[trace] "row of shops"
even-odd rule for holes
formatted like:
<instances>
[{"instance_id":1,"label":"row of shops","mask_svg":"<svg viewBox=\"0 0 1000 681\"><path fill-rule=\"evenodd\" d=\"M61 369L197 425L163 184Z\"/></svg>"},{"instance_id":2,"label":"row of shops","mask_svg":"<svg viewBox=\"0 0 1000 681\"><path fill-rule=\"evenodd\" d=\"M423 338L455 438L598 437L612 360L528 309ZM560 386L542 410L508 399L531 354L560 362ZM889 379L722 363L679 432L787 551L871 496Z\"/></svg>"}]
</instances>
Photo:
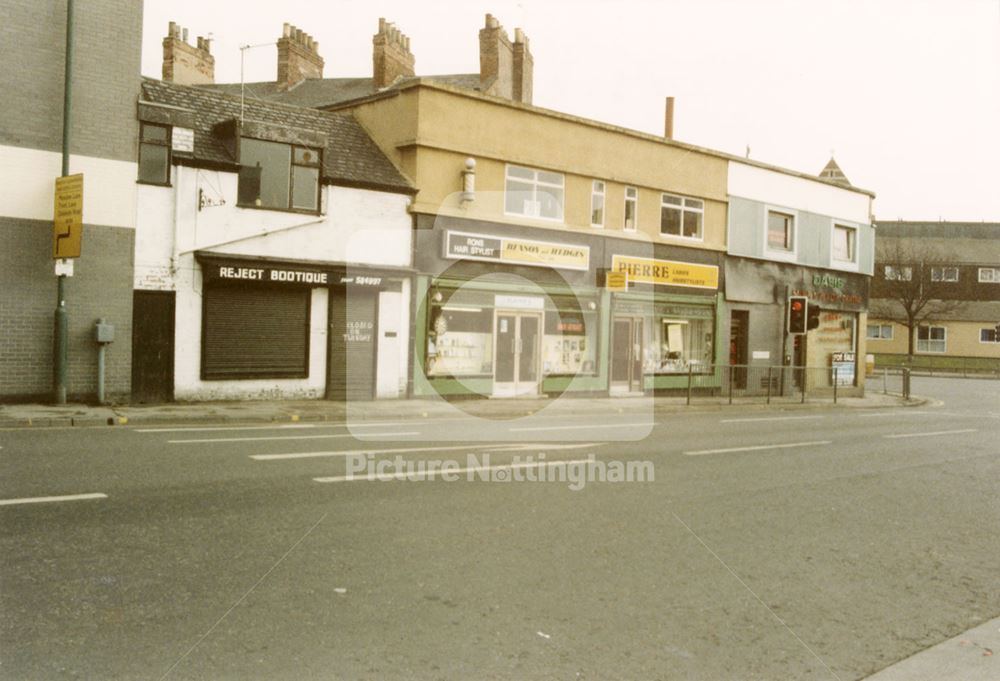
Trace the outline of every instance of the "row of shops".
<instances>
[{"instance_id":1,"label":"row of shops","mask_svg":"<svg viewBox=\"0 0 1000 681\"><path fill-rule=\"evenodd\" d=\"M865 276L848 273L833 276L813 268L727 257L725 253L587 233L573 233L418 214L414 229L413 268L351 266L206 253L194 254L201 296L198 377L176 392L193 399L254 393L269 383L277 393L334 399L365 399L440 396L513 397L570 393L628 395L685 389L690 375L698 375L700 388L722 387L720 365L759 366L825 366L857 356L859 317L868 304ZM786 296L805 295L822 307L821 326L802 339L785 335ZM860 389L855 370L840 387Z\"/></svg>"}]
</instances>

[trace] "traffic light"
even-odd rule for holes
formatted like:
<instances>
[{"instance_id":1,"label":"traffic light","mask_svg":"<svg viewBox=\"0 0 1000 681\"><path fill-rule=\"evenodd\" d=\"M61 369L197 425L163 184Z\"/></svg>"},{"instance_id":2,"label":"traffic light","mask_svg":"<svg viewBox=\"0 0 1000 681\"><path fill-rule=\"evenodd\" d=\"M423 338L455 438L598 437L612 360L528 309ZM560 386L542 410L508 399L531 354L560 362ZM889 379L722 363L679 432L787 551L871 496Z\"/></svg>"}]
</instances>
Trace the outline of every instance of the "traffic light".
<instances>
[{"instance_id":1,"label":"traffic light","mask_svg":"<svg viewBox=\"0 0 1000 681\"><path fill-rule=\"evenodd\" d=\"M820 316L821 310L818 305L808 304L807 307L807 318L806 329L811 330L819 327L820 323Z\"/></svg>"},{"instance_id":2,"label":"traffic light","mask_svg":"<svg viewBox=\"0 0 1000 681\"><path fill-rule=\"evenodd\" d=\"M808 298L805 296L792 296L789 298L788 311L788 333L793 334L801 334L805 333L807 329L806 325L807 319Z\"/></svg>"}]
</instances>

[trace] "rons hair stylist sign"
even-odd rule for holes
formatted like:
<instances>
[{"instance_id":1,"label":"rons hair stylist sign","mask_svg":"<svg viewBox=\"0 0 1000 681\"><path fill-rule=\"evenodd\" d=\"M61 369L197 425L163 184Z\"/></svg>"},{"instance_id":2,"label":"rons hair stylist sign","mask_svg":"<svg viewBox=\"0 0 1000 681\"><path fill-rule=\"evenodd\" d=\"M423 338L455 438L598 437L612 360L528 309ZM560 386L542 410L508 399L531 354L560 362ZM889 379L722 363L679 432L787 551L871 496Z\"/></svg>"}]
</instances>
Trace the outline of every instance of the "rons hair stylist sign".
<instances>
[{"instance_id":1,"label":"rons hair stylist sign","mask_svg":"<svg viewBox=\"0 0 1000 681\"><path fill-rule=\"evenodd\" d=\"M444 234L444 257L450 259L473 260L586 271L589 267L589 247L577 245L471 233L449 231Z\"/></svg>"}]
</instances>

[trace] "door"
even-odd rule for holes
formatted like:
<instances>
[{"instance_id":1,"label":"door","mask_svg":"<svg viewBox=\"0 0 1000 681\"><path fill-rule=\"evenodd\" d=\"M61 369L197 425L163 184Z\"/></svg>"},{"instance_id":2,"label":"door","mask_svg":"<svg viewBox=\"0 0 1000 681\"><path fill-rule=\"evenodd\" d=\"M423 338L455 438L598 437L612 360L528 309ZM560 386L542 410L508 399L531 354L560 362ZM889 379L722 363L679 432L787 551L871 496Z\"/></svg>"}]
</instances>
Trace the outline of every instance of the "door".
<instances>
[{"instance_id":1,"label":"door","mask_svg":"<svg viewBox=\"0 0 1000 681\"><path fill-rule=\"evenodd\" d=\"M734 388L739 389L745 389L747 385L748 343L748 311L732 310L730 324L730 348L729 361L730 365L736 367L733 374Z\"/></svg>"},{"instance_id":2,"label":"door","mask_svg":"<svg viewBox=\"0 0 1000 681\"><path fill-rule=\"evenodd\" d=\"M375 394L375 385L377 334L377 291L362 288L352 289L349 293L344 287L331 287L329 297L329 340L327 380L327 400L372 400Z\"/></svg>"},{"instance_id":3,"label":"door","mask_svg":"<svg viewBox=\"0 0 1000 681\"><path fill-rule=\"evenodd\" d=\"M642 318L620 317L615 317L613 322L612 337L611 392L624 392L635 393L642 392L643 322Z\"/></svg>"},{"instance_id":4,"label":"door","mask_svg":"<svg viewBox=\"0 0 1000 681\"><path fill-rule=\"evenodd\" d=\"M539 372L541 316L533 314L498 312L496 319L496 338L494 386L493 395L499 397L511 397L537 395L539 391Z\"/></svg>"},{"instance_id":5,"label":"door","mask_svg":"<svg viewBox=\"0 0 1000 681\"><path fill-rule=\"evenodd\" d=\"M154 403L172 401L174 388L174 353L175 293L171 291L145 291L135 290L133 296L132 373L132 400L141 403Z\"/></svg>"}]
</instances>

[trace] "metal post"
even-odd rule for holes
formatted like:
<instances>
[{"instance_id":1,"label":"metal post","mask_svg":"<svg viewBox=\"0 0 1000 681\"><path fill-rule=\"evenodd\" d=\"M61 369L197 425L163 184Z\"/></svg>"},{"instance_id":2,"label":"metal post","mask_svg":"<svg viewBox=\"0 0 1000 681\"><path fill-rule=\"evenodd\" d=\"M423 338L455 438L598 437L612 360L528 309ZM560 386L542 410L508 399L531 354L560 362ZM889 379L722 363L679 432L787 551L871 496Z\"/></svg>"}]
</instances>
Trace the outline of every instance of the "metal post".
<instances>
[{"instance_id":1,"label":"metal post","mask_svg":"<svg viewBox=\"0 0 1000 681\"><path fill-rule=\"evenodd\" d=\"M883 394L888 394L887 385L887 375L888 371L887 368L883 368Z\"/></svg>"},{"instance_id":2,"label":"metal post","mask_svg":"<svg viewBox=\"0 0 1000 681\"><path fill-rule=\"evenodd\" d=\"M800 374L801 402L803 405L806 401L806 386L807 380L806 367L804 366L800 368Z\"/></svg>"},{"instance_id":3,"label":"metal post","mask_svg":"<svg viewBox=\"0 0 1000 681\"><path fill-rule=\"evenodd\" d=\"M771 400L772 380L772 368L769 364L767 374L767 394L766 403L770 404Z\"/></svg>"},{"instance_id":4,"label":"metal post","mask_svg":"<svg viewBox=\"0 0 1000 681\"><path fill-rule=\"evenodd\" d=\"M729 383L728 390L728 401L730 405L733 403L733 371L734 367L731 365L729 365L728 378Z\"/></svg>"},{"instance_id":5,"label":"metal post","mask_svg":"<svg viewBox=\"0 0 1000 681\"><path fill-rule=\"evenodd\" d=\"M833 388L833 401L835 405L837 403L838 395L838 386L839 380L836 371L832 370Z\"/></svg>"},{"instance_id":6,"label":"metal post","mask_svg":"<svg viewBox=\"0 0 1000 681\"><path fill-rule=\"evenodd\" d=\"M909 399L910 395L910 383L911 373L909 368L904 368L902 375L902 381L903 399Z\"/></svg>"},{"instance_id":7,"label":"metal post","mask_svg":"<svg viewBox=\"0 0 1000 681\"><path fill-rule=\"evenodd\" d=\"M54 399L56 404L65 404L67 399L68 331L68 318L65 295L65 275L59 275L57 279L57 305L54 316L54 348L53 367ZM72 97L73 19L73 0L67 0L66 31L65 44L64 91L62 143L62 176L69 176Z\"/></svg>"},{"instance_id":8,"label":"metal post","mask_svg":"<svg viewBox=\"0 0 1000 681\"><path fill-rule=\"evenodd\" d=\"M689 362L688 373L687 394L687 398L686 403L688 406L691 404L692 394L693 367Z\"/></svg>"},{"instance_id":9,"label":"metal post","mask_svg":"<svg viewBox=\"0 0 1000 681\"><path fill-rule=\"evenodd\" d=\"M105 355L106 343L100 343L98 347L97 370L97 398L98 404L103 405L105 402Z\"/></svg>"}]
</instances>

